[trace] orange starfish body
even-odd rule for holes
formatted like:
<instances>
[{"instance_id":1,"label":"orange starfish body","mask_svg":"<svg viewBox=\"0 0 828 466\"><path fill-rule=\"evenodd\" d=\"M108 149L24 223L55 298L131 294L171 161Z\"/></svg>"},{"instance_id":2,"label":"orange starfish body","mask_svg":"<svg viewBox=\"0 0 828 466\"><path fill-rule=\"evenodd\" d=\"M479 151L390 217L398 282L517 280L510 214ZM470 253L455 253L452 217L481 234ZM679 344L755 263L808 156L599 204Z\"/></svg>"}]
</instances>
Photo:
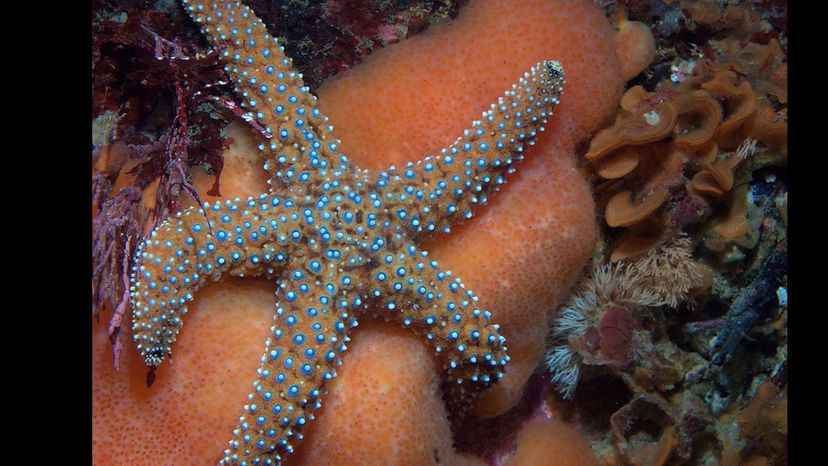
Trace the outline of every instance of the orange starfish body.
<instances>
[{"instance_id":1,"label":"orange starfish body","mask_svg":"<svg viewBox=\"0 0 828 466\"><path fill-rule=\"evenodd\" d=\"M222 464L278 464L302 437L302 429L319 407L325 381L334 378L357 314L370 308L428 338L443 361L447 375L444 387L451 410L460 414L478 393L502 377L508 357L498 325L490 322L491 313L477 308L475 296L416 245L432 231L449 231L449 225L472 215L471 206L486 203L486 193L497 189L522 153L544 127L564 88L563 68L557 61L543 61L526 73L448 148L415 164L373 175L352 165L339 151L331 128L281 47L251 10L238 2L218 3L183 1L186 9L218 50L249 113L272 135L259 146L269 178L270 191L257 197L187 209L166 220L139 245L130 287L133 312L133 339L147 366L155 367L170 355L189 303L202 285L226 276L265 276L276 279L278 287L274 321L249 399L222 459Z\"/></svg>"}]
</instances>

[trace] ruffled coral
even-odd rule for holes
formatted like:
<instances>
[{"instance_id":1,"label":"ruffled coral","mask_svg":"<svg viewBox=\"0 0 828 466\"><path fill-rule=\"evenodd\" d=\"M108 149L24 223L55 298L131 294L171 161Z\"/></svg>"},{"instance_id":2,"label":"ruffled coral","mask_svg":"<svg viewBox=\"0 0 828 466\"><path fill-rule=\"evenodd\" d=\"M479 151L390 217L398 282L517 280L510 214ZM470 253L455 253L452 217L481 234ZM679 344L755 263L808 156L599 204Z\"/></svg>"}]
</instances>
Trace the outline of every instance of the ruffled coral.
<instances>
[{"instance_id":1,"label":"ruffled coral","mask_svg":"<svg viewBox=\"0 0 828 466\"><path fill-rule=\"evenodd\" d=\"M614 124L598 132L593 138L585 157L599 177L609 181L598 186L599 204L605 203L605 219L608 226L628 228L613 245L612 261L644 252L691 225L713 218L709 226L726 240L736 240L748 234L744 202L732 190L746 179L747 167L767 164L766 159L777 160L785 157L787 128L784 108L775 112L786 96L772 82L778 83L785 73L774 73L771 66L782 67L784 58L778 42L772 40L767 47L752 43L742 48L737 47L715 61L706 60L698 64L691 75L677 84L662 83L659 90L648 92L641 86L633 86L623 94ZM767 154L761 162L743 164L754 154Z\"/></svg>"},{"instance_id":2,"label":"ruffled coral","mask_svg":"<svg viewBox=\"0 0 828 466\"><path fill-rule=\"evenodd\" d=\"M671 408L668 403L658 398L644 395L635 398L612 415L611 421L619 449L630 464L654 466L664 466L678 444Z\"/></svg>"},{"instance_id":3,"label":"ruffled coral","mask_svg":"<svg viewBox=\"0 0 828 466\"><path fill-rule=\"evenodd\" d=\"M601 178L608 179L613 179L620 178L628 174L638 166L640 159L639 151L634 147L626 147L604 158L596 164L597 172Z\"/></svg>"},{"instance_id":4,"label":"ruffled coral","mask_svg":"<svg viewBox=\"0 0 828 466\"><path fill-rule=\"evenodd\" d=\"M670 101L660 97L649 101L639 101L632 105L630 94L639 92L631 89L625 93L624 103L630 106L629 110L622 108L616 117L614 124L610 127L599 131L591 140L589 149L585 156L588 161L594 162L609 154L613 151L629 145L640 145L661 140L671 132L676 122L678 114L676 106Z\"/></svg>"},{"instance_id":5,"label":"ruffled coral","mask_svg":"<svg viewBox=\"0 0 828 466\"><path fill-rule=\"evenodd\" d=\"M722 112L721 105L707 92L699 90L687 95L683 95L676 99L676 104L680 109L674 130L675 137L674 142L676 146L694 150L703 146L711 140L719 127L722 119Z\"/></svg>"},{"instance_id":6,"label":"ruffled coral","mask_svg":"<svg viewBox=\"0 0 828 466\"><path fill-rule=\"evenodd\" d=\"M640 221L645 218L663 204L667 197L667 192L663 189L654 193L650 193L642 200L634 203L632 199L633 191L622 191L613 196L607 203L605 213L605 217L608 225L612 227L619 227L631 225Z\"/></svg>"},{"instance_id":7,"label":"ruffled coral","mask_svg":"<svg viewBox=\"0 0 828 466\"><path fill-rule=\"evenodd\" d=\"M784 3L774 2L759 9L748 2L726 8L714 0L674 2L626 2L636 18L647 18L657 34L658 59L622 97L617 119L594 138L584 157L593 171L597 206L608 222L594 261L609 264L598 269L564 306L552 325L547 362L554 381L574 412L574 419L607 464L692 464L711 461L726 464L783 464L784 425L759 421L753 433L767 436L762 442L732 436L739 429L718 415L744 405L755 387L769 378L783 388L787 354L784 321L787 291L783 272L786 246L786 85ZM674 126L657 140L635 143L643 132L649 110L653 129L671 105L678 114ZM653 273L650 280L636 282L635 263L652 270L654 257L660 257L662 274ZM680 238L683 245L664 255L663 249ZM627 123L632 115L639 115L637 127ZM768 402L768 411L784 412ZM631 138L619 133L628 129Z\"/></svg>"}]
</instances>

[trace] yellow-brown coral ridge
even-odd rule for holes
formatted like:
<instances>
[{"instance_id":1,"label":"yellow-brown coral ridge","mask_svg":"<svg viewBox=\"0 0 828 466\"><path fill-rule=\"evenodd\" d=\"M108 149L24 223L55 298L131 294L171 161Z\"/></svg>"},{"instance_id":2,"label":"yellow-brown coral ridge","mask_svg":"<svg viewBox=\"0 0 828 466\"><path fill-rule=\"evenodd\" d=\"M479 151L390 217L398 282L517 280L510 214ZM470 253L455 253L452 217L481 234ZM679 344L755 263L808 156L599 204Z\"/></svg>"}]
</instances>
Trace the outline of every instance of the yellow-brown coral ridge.
<instances>
[{"instance_id":1,"label":"yellow-brown coral ridge","mask_svg":"<svg viewBox=\"0 0 828 466\"><path fill-rule=\"evenodd\" d=\"M628 146L618 150L607 156L597 162L598 175L605 179L615 179L620 178L629 173L637 167L639 163L639 159L638 148L634 146Z\"/></svg>"},{"instance_id":2,"label":"yellow-brown coral ridge","mask_svg":"<svg viewBox=\"0 0 828 466\"><path fill-rule=\"evenodd\" d=\"M677 100L677 105L680 109L674 132L676 136L673 142L679 147L686 147L692 149L700 148L709 142L714 135L722 119L722 113L720 104L706 92L699 90L689 95L682 95Z\"/></svg>"},{"instance_id":3,"label":"yellow-brown coral ridge","mask_svg":"<svg viewBox=\"0 0 828 466\"><path fill-rule=\"evenodd\" d=\"M617 116L613 125L598 132L593 138L585 157L589 161L594 163L615 150L628 145L641 145L661 139L673 130L679 112L669 100L652 105L636 105L634 109L630 111L622 110ZM622 105L632 105L630 101L638 97L638 95L622 100Z\"/></svg>"},{"instance_id":4,"label":"yellow-brown coral ridge","mask_svg":"<svg viewBox=\"0 0 828 466\"><path fill-rule=\"evenodd\" d=\"M662 189L648 195L641 203L633 203L633 192L629 190L622 191L613 196L608 202L605 211L605 216L607 223L610 227L620 227L632 225L642 220L658 208L666 201L668 194L667 189Z\"/></svg>"},{"instance_id":5,"label":"yellow-brown coral ridge","mask_svg":"<svg viewBox=\"0 0 828 466\"><path fill-rule=\"evenodd\" d=\"M452 411L459 416L474 397L501 377L508 358L497 324L490 323L491 312L477 309L475 296L416 245L431 232L448 231L449 225L472 215L471 205L486 203L486 195L504 182L502 175L512 172L526 145L532 144L556 105L565 83L560 63L545 60L529 70L449 147L421 162L374 175L353 166L338 150L338 141L284 51L250 9L238 2L212 3L183 0L184 6L216 48L248 111L272 135L259 145L269 177L270 192L257 197L187 209L166 220L139 245L131 279L133 339L147 366L155 367L168 357L182 327L188 304L202 285L228 276L265 276L278 282L274 321L247 404L221 461L225 464L278 464L302 437L302 429L320 406L324 382L336 376L351 328L357 325L356 315L371 306L431 341L447 372L444 388Z\"/></svg>"}]
</instances>

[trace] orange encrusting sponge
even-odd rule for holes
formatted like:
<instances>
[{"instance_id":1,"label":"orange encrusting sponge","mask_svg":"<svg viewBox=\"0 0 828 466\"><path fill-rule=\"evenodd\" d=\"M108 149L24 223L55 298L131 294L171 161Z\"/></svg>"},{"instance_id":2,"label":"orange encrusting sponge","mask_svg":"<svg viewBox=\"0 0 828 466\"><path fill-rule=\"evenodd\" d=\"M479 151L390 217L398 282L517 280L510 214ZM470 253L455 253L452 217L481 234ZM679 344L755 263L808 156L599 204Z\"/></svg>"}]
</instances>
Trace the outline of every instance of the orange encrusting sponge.
<instances>
[{"instance_id":1,"label":"orange encrusting sponge","mask_svg":"<svg viewBox=\"0 0 828 466\"><path fill-rule=\"evenodd\" d=\"M547 323L592 252L596 228L591 191L576 169L574 146L604 124L616 110L623 83L612 30L599 9L589 0L524 0L517 2L474 0L463 9L457 20L375 53L366 62L320 89L322 111L329 115L345 152L357 166L376 170L436 153L451 142L520 75L542 59L557 59L565 66L567 87L548 128L503 189L465 225L425 245L433 257L480 295L480 307L492 311L505 336L511 359L505 378L477 406L481 414L495 414L509 408L521 395L522 387L542 355ZM208 286L195 297L172 364L160 365L154 386L145 386L146 369L132 345L128 324L122 332L121 372L115 372L104 324L93 324L93 460L96 465L127 464L211 464L219 459L253 381L273 313L273 284L266 281L228 281ZM323 412L309 427L299 450L330 462L343 461L351 439L373 439L374 464L415 462L427 457L417 442L433 445L443 465L477 461L454 453L438 385L441 378L426 342L389 324L367 326L358 330L329 394L322 396ZM238 154L228 155L221 181L222 200L265 192L264 177L250 172L259 166ZM246 130L235 127L230 134L237 140L228 153L255 151L255 141ZM381 408L378 416L356 423L352 406L341 402L346 392L358 406ZM356 389L386 385L390 377L400 377L399 386L377 401ZM205 194L213 180L195 179L204 202L217 200ZM416 416L417 424L390 415L389 408L405 418ZM393 438L400 440L390 451L380 448Z\"/></svg>"},{"instance_id":2,"label":"orange encrusting sponge","mask_svg":"<svg viewBox=\"0 0 828 466\"><path fill-rule=\"evenodd\" d=\"M264 341L268 337L273 313L273 285L266 280L232 279L204 286L190 307L186 327L177 342L177 356L156 368L156 380L149 389L146 385L147 367L133 346L129 326L123 329L122 339L125 347L120 359L121 371L115 372L111 347L106 336L105 326L93 324L92 376L93 464L97 466L112 465L147 466L165 464L216 464L241 412L240 407L250 390ZM102 323L109 316L103 312Z\"/></svg>"},{"instance_id":3,"label":"orange encrusting sponge","mask_svg":"<svg viewBox=\"0 0 828 466\"><path fill-rule=\"evenodd\" d=\"M504 460L503 466L598 466L598 462L588 443L581 433L561 420L538 417L527 422L521 429L516 440L514 452Z\"/></svg>"},{"instance_id":4,"label":"orange encrusting sponge","mask_svg":"<svg viewBox=\"0 0 828 466\"><path fill-rule=\"evenodd\" d=\"M344 153L360 167L376 170L433 155L454 141L516 78L540 60L555 59L564 65L567 83L560 103L538 143L526 151L526 161L516 165L517 174L466 224L424 246L443 268L451 270L480 297L479 306L493 312L494 320L501 324L511 359L504 378L479 402L478 414L489 416L501 413L518 401L524 384L542 355L548 320L590 256L596 236L596 224L590 188L576 169L574 147L613 116L623 87L622 66L615 53L614 33L600 10L592 2L575 0L528 0L517 2L478 0L463 8L457 20L372 54L363 64L325 83L319 90L321 110L330 117Z\"/></svg>"},{"instance_id":5,"label":"orange encrusting sponge","mask_svg":"<svg viewBox=\"0 0 828 466\"><path fill-rule=\"evenodd\" d=\"M444 464L453 465L464 463L484 465L483 460L459 457L452 447L452 435L440 388L443 381L440 366L432 356L432 349L408 330L367 318L360 325L354 333L349 351L337 373L338 377L328 384L329 393L324 397L322 410L318 414L318 422L310 422L305 432L306 439L288 459L286 465L309 465L324 464L333 466L366 465L378 464L399 466L408 465Z\"/></svg>"}]
</instances>

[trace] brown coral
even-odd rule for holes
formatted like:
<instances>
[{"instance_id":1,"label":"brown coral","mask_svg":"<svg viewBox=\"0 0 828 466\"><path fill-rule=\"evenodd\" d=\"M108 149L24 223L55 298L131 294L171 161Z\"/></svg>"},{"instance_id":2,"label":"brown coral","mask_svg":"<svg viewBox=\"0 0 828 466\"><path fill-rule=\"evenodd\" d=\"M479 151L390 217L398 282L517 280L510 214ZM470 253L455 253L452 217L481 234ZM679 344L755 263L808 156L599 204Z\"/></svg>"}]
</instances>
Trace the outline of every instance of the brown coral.
<instances>
[{"instance_id":1,"label":"brown coral","mask_svg":"<svg viewBox=\"0 0 828 466\"><path fill-rule=\"evenodd\" d=\"M617 243L610 255L610 262L615 263L626 258L635 256L646 252L663 242L665 236L660 232L651 232L644 228L631 228Z\"/></svg>"},{"instance_id":2,"label":"brown coral","mask_svg":"<svg viewBox=\"0 0 828 466\"><path fill-rule=\"evenodd\" d=\"M627 191L620 192L613 196L608 202L605 211L606 222L609 226L614 227L628 226L638 222L645 218L663 204L667 197L666 189L658 192L651 193L639 202L633 202L633 191Z\"/></svg>"},{"instance_id":3,"label":"brown coral","mask_svg":"<svg viewBox=\"0 0 828 466\"><path fill-rule=\"evenodd\" d=\"M614 152L610 155L605 157L596 164L598 175L605 179L616 179L625 176L637 167L640 159L638 150L634 147L630 146Z\"/></svg>"},{"instance_id":4,"label":"brown coral","mask_svg":"<svg viewBox=\"0 0 828 466\"><path fill-rule=\"evenodd\" d=\"M721 148L734 149L746 136L743 130L746 122L755 114L757 107L757 100L750 83L746 78L729 69L720 69L715 72L712 80L703 83L701 87L719 100L723 111L722 119L716 131L715 138Z\"/></svg>"},{"instance_id":5,"label":"brown coral","mask_svg":"<svg viewBox=\"0 0 828 466\"><path fill-rule=\"evenodd\" d=\"M724 416L722 420L724 424L734 425L738 428L725 438L725 446L722 456L721 465L726 466L732 466L748 464L786 464L775 461L771 463L769 459L773 460L784 459L787 454L787 389L780 390L773 382L765 382L757 388L753 399L735 416Z\"/></svg>"},{"instance_id":6,"label":"brown coral","mask_svg":"<svg viewBox=\"0 0 828 466\"><path fill-rule=\"evenodd\" d=\"M732 188L733 180L732 166L726 162L722 161L717 161L696 174L693 179L691 184L693 189L701 193L717 196L721 196Z\"/></svg>"},{"instance_id":7,"label":"brown coral","mask_svg":"<svg viewBox=\"0 0 828 466\"><path fill-rule=\"evenodd\" d=\"M616 118L594 138L585 151L584 172L592 170L597 206L607 225L595 262L605 261L560 311L553 327L546 361L557 389L574 404L575 416L596 444L613 451L602 451L604 464L786 464L777 447L783 437L781 425L757 418L755 430L736 421L747 386L755 386L786 352L783 346L775 357L764 354L775 341L766 343L755 328L736 317L730 294L755 285L741 280L750 273L770 273L758 258L765 257L777 237L784 237L785 179L783 171L787 155L787 74L784 32L757 28L757 21L778 18L778 12L763 12L760 20L752 4L726 7L714 0L657 2L662 12L680 12L695 37L683 36L674 42L660 36L657 62L622 97ZM607 415L595 421L594 411L581 410L609 392L618 392L621 384L626 396L600 412ZM719 415L736 408L729 430L737 435L729 444ZM677 115L671 128L656 125L670 109ZM772 305L776 298L770 286L761 293ZM735 340L726 331L737 323L742 331ZM787 290L783 285L775 290L781 306ZM713 344L728 345L728 361ZM749 434L774 432L761 441ZM775 410L766 395L764 408ZM756 340L739 342L746 333ZM667 308L686 304L675 313ZM752 312L766 312L757 304ZM690 308L696 299L700 308ZM664 79L669 65L670 80Z\"/></svg>"},{"instance_id":8,"label":"brown coral","mask_svg":"<svg viewBox=\"0 0 828 466\"><path fill-rule=\"evenodd\" d=\"M724 216L714 221L712 229L723 238L727 240L731 240L739 238L747 234L751 231L750 225L746 216L746 207L743 202L739 202L736 197L733 197Z\"/></svg>"},{"instance_id":9,"label":"brown coral","mask_svg":"<svg viewBox=\"0 0 828 466\"><path fill-rule=\"evenodd\" d=\"M612 415L611 422L615 435L615 441L624 456L633 464L653 466L663 466L670 457L677 443L673 421L672 410L668 403L661 399L650 395L639 395Z\"/></svg>"},{"instance_id":10,"label":"brown coral","mask_svg":"<svg viewBox=\"0 0 828 466\"><path fill-rule=\"evenodd\" d=\"M683 95L676 99L677 105L680 109L678 118L673 131L675 135L674 142L677 147L693 149L700 148L709 142L714 135L722 120L722 110L720 104L707 92L699 90L689 95Z\"/></svg>"},{"instance_id":11,"label":"brown coral","mask_svg":"<svg viewBox=\"0 0 828 466\"><path fill-rule=\"evenodd\" d=\"M628 89L622 97L614 124L597 133L591 141L585 157L599 178L610 181L597 186L598 205L604 205L605 221L610 227L627 229L615 237L612 252L613 262L644 252L690 226L714 219L707 226L726 240L741 238L748 233L744 205L732 192L738 184L749 182L749 171L758 164L776 163L784 159L787 143L787 112L783 105L787 101L785 56L776 40L765 46L753 43L743 46L723 40L726 51L717 61L705 60L696 66L691 75L678 84L663 82L659 90L649 92L639 85ZM704 16L711 6L710 2L691 2L691 15ZM778 153L757 163L742 164L744 160L755 153L761 154Z\"/></svg>"},{"instance_id":12,"label":"brown coral","mask_svg":"<svg viewBox=\"0 0 828 466\"><path fill-rule=\"evenodd\" d=\"M772 150L779 151L784 150L787 144L787 123L786 112L775 112L769 107L764 107L756 113L755 117L748 123L748 131L750 135L758 140Z\"/></svg>"},{"instance_id":13,"label":"brown coral","mask_svg":"<svg viewBox=\"0 0 828 466\"><path fill-rule=\"evenodd\" d=\"M591 141L589 149L585 156L589 162L596 162L616 149L629 145L639 145L661 140L669 134L675 124L678 113L673 103L665 98L643 99L633 104L628 94L638 95L641 90L630 90L625 93L626 100L622 99L630 109L628 110L622 109L617 116L613 125L598 132Z\"/></svg>"}]
</instances>

